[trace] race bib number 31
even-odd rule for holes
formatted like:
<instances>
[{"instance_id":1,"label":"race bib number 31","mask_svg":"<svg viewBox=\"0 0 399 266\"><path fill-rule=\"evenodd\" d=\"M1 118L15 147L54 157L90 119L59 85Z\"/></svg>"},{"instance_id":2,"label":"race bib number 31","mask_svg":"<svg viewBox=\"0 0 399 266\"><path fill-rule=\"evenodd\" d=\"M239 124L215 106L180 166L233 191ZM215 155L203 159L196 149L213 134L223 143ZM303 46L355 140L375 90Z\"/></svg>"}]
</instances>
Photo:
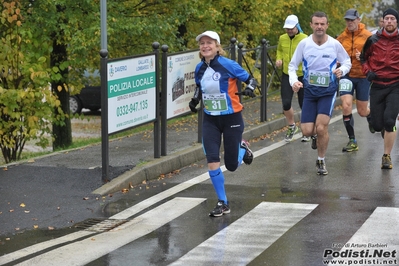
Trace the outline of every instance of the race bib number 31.
<instances>
[{"instance_id":1,"label":"race bib number 31","mask_svg":"<svg viewBox=\"0 0 399 266\"><path fill-rule=\"evenodd\" d=\"M203 94L203 98L204 108L208 110L209 111L215 111L219 112L228 110L226 96L226 94L222 93L224 94Z\"/></svg>"},{"instance_id":2,"label":"race bib number 31","mask_svg":"<svg viewBox=\"0 0 399 266\"><path fill-rule=\"evenodd\" d=\"M317 86L326 87L328 87L330 82L329 72L322 72L310 71L309 76L309 84Z\"/></svg>"}]
</instances>

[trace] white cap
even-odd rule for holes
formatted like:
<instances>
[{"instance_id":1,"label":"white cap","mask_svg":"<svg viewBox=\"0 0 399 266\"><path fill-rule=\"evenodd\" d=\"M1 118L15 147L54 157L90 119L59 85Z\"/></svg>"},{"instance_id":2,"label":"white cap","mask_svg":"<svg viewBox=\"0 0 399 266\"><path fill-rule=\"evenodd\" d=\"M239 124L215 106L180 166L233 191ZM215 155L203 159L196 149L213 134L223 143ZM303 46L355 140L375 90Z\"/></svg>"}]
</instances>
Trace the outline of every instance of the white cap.
<instances>
[{"instance_id":1,"label":"white cap","mask_svg":"<svg viewBox=\"0 0 399 266\"><path fill-rule=\"evenodd\" d=\"M286 18L285 23L283 27L285 29L291 29L295 27L299 22L298 17L295 15L290 15Z\"/></svg>"},{"instance_id":2,"label":"white cap","mask_svg":"<svg viewBox=\"0 0 399 266\"><path fill-rule=\"evenodd\" d=\"M213 31L206 31L196 37L196 41L199 41L203 36L207 36L215 40L220 44L220 38L218 34L219 33L217 33Z\"/></svg>"}]
</instances>

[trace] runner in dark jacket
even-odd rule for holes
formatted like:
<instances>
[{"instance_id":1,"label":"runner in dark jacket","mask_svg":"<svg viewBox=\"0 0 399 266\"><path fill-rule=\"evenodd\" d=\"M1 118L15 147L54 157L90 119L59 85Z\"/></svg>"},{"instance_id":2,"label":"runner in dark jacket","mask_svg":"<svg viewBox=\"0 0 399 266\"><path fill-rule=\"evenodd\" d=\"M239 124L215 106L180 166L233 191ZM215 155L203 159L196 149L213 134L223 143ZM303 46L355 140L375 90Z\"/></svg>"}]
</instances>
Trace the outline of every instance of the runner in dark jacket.
<instances>
[{"instance_id":1,"label":"runner in dark jacket","mask_svg":"<svg viewBox=\"0 0 399 266\"><path fill-rule=\"evenodd\" d=\"M389 8L383 12L384 23L384 27L375 34L368 38L363 48L360 58L363 72L371 83L370 98L371 124L375 131L380 131L384 140L384 152L381 167L383 169L392 169L392 164L390 155L396 138L396 128L395 124L397 116L399 112L399 41L398 26L399 14L395 9Z\"/></svg>"}]
</instances>

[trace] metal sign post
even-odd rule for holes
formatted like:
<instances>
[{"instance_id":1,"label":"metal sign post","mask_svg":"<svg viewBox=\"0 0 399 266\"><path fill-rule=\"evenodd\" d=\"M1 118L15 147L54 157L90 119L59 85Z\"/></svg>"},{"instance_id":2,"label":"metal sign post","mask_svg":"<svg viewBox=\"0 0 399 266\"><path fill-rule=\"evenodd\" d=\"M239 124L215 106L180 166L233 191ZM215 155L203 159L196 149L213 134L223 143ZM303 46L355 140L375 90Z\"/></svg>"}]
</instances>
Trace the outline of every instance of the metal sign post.
<instances>
[{"instance_id":1,"label":"metal sign post","mask_svg":"<svg viewBox=\"0 0 399 266\"><path fill-rule=\"evenodd\" d=\"M101 125L102 147L102 181L105 183L109 181L109 176L108 178L109 170L109 147L108 124L108 104L107 67L107 59L108 55L107 46L107 5L106 0L101 0L100 8L101 16L101 51L100 49L101 63L100 73L101 79Z\"/></svg>"}]
</instances>

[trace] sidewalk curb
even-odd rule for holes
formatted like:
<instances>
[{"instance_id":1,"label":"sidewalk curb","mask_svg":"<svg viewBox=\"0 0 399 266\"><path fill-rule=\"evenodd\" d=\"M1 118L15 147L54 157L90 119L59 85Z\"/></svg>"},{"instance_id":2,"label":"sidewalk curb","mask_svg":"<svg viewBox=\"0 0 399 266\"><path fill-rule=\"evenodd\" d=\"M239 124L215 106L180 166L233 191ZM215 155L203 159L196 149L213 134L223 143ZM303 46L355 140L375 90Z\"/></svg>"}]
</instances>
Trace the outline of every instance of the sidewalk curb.
<instances>
[{"instance_id":1,"label":"sidewalk curb","mask_svg":"<svg viewBox=\"0 0 399 266\"><path fill-rule=\"evenodd\" d=\"M173 153L164 157L158 158L142 166L138 166L131 170L126 172L118 177L113 179L91 193L94 194L106 195L130 187L130 185L135 185L140 184L144 181L152 180L158 178L162 174L169 173L173 171L205 158L202 148L202 144L198 143L192 147Z\"/></svg>"}]
</instances>

